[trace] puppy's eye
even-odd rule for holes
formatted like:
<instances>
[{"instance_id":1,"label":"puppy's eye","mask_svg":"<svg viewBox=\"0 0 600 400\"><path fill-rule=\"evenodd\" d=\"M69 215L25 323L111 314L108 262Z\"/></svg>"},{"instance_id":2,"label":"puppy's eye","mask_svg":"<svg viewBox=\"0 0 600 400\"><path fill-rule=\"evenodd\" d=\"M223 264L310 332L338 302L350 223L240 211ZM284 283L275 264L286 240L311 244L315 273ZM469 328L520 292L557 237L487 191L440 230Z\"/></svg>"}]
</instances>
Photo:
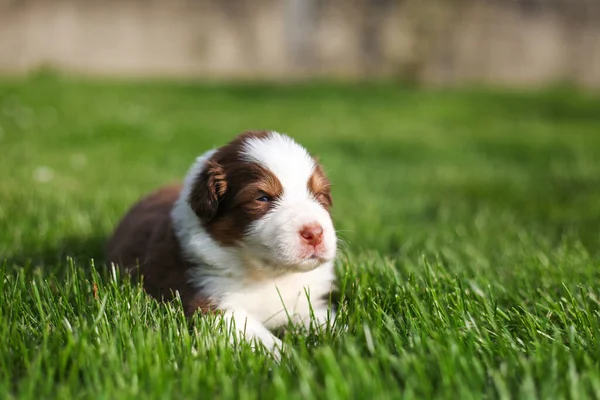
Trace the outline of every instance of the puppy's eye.
<instances>
[{"instance_id":1,"label":"puppy's eye","mask_svg":"<svg viewBox=\"0 0 600 400\"><path fill-rule=\"evenodd\" d=\"M257 201L262 202L270 202L271 200L272 199L268 196L266 195L262 195L256 199Z\"/></svg>"},{"instance_id":2,"label":"puppy's eye","mask_svg":"<svg viewBox=\"0 0 600 400\"><path fill-rule=\"evenodd\" d=\"M320 193L316 195L317 200L322 204L330 206L332 203L331 196L327 194L323 193Z\"/></svg>"}]
</instances>

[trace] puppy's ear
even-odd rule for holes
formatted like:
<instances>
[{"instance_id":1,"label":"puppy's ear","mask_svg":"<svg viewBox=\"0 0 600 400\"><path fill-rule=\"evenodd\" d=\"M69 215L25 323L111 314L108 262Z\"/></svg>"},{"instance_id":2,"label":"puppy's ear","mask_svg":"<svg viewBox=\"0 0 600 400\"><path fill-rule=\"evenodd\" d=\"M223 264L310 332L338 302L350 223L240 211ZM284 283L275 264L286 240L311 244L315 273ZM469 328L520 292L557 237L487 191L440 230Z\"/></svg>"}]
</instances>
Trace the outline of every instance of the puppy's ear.
<instances>
[{"instance_id":1,"label":"puppy's ear","mask_svg":"<svg viewBox=\"0 0 600 400\"><path fill-rule=\"evenodd\" d=\"M224 169L219 163L209 160L205 168L198 176L192 187L188 200L191 208L202 222L207 223L211 221L217 214L219 203L227 189L227 184L226 175Z\"/></svg>"},{"instance_id":2,"label":"puppy's ear","mask_svg":"<svg viewBox=\"0 0 600 400\"><path fill-rule=\"evenodd\" d=\"M308 184L308 188L316 197L319 202L328 210L333 206L333 200L331 192L331 185L330 181L324 171L317 157L313 157L315 164L313 173L309 179Z\"/></svg>"}]
</instances>

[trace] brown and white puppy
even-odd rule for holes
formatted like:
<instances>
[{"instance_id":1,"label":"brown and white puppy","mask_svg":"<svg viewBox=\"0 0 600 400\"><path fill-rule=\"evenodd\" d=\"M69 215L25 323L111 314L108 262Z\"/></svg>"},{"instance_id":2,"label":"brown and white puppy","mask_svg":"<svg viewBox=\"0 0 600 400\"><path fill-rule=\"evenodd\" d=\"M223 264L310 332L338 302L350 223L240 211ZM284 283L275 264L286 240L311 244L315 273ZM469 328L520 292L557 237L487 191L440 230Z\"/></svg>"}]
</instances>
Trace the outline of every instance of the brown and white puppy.
<instances>
[{"instance_id":1,"label":"brown and white puppy","mask_svg":"<svg viewBox=\"0 0 600 400\"><path fill-rule=\"evenodd\" d=\"M107 246L107 259L135 272L139 267L145 290L158 299L172 299L175 291L179 292L187 313L220 311L227 322L233 321L238 332L251 341L258 340L278 357L282 343L269 331L292 322L308 327L313 315L318 324L325 324L334 314L328 307L329 295L335 280L333 261L336 255L337 240L329 210L333 203L329 182L321 167L305 149L287 136L274 132L246 132L221 148L209 151L199 157L190 169L182 186L169 186L158 190L144 198L132 207L117 227Z\"/></svg>"}]
</instances>

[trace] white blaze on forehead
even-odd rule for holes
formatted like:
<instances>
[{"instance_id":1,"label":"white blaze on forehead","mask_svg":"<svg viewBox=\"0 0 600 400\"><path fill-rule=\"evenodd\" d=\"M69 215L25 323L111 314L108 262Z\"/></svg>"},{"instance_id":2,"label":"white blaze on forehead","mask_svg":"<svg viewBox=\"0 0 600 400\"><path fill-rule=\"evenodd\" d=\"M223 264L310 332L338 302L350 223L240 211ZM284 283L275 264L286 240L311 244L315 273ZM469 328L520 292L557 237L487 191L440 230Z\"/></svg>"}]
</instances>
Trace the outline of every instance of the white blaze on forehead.
<instances>
[{"instance_id":1,"label":"white blaze on forehead","mask_svg":"<svg viewBox=\"0 0 600 400\"><path fill-rule=\"evenodd\" d=\"M269 136L262 138L250 138L245 141L242 151L244 158L248 161L257 163L269 170L278 178L283 188L284 198L294 198L296 199L309 197L307 183L315 168L315 164L313 159L304 147L301 146L288 136L280 134L276 132L271 132Z\"/></svg>"}]
</instances>

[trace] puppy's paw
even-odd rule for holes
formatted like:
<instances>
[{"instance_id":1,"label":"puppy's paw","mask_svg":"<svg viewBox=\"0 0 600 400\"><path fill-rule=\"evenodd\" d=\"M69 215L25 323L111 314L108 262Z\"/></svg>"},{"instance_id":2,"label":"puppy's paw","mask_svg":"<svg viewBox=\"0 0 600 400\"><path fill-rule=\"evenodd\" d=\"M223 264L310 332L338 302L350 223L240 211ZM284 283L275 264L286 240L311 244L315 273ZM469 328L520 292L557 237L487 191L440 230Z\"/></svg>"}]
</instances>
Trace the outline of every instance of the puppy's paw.
<instances>
[{"instance_id":1,"label":"puppy's paw","mask_svg":"<svg viewBox=\"0 0 600 400\"><path fill-rule=\"evenodd\" d=\"M268 336L264 337L255 337L251 347L255 350L259 347L263 347L266 352L279 364L281 362L282 356L284 352L284 345L281 340L274 336Z\"/></svg>"}]
</instances>

